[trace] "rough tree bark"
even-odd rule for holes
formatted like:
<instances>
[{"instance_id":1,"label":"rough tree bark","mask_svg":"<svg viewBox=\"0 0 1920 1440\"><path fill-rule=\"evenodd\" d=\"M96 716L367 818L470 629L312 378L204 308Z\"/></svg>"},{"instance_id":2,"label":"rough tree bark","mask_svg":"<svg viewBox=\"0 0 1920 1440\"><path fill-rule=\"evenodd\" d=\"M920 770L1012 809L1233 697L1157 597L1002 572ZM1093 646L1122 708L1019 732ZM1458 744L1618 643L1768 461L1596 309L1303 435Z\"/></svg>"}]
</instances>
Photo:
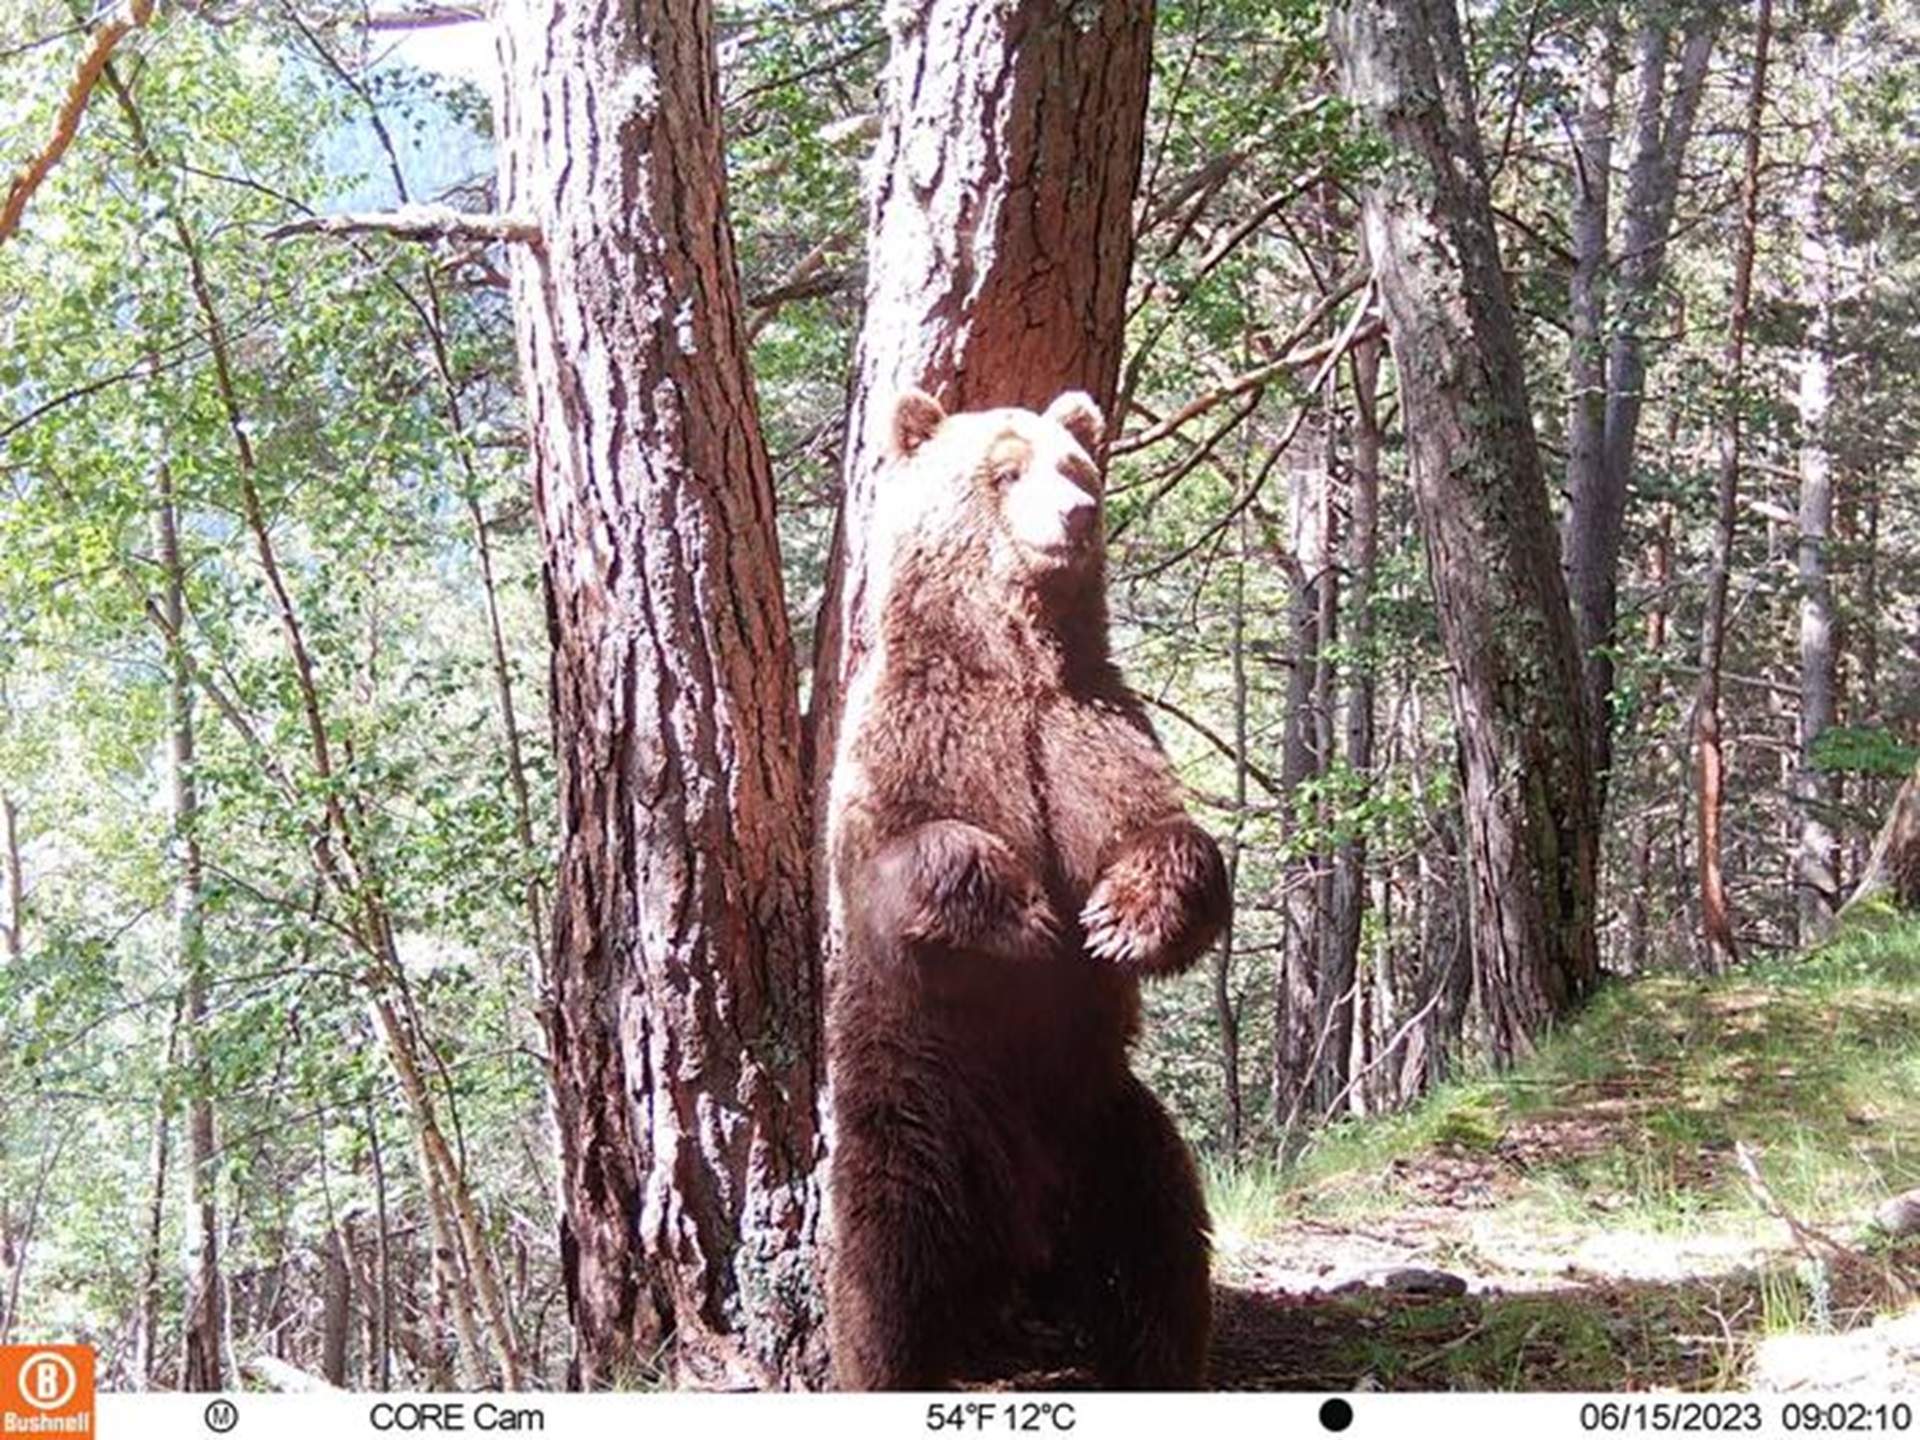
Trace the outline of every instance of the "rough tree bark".
<instances>
[{"instance_id":1,"label":"rough tree bark","mask_svg":"<svg viewBox=\"0 0 1920 1440\"><path fill-rule=\"evenodd\" d=\"M1815 764L1817 742L1835 720L1835 665L1834 620L1827 557L1834 507L1831 448L1828 433L1834 362L1835 236L1829 190L1829 167L1837 93L1833 39L1816 31L1809 36L1809 61L1817 101L1802 184L1801 209L1802 288L1808 321L1799 374L1798 407L1801 428L1798 567L1799 586L1800 712L1794 795L1800 815L1796 873L1800 941L1804 946L1821 938L1829 927L1838 897L1837 843L1826 812L1832 800L1832 782Z\"/></svg>"},{"instance_id":2,"label":"rough tree bark","mask_svg":"<svg viewBox=\"0 0 1920 1440\"><path fill-rule=\"evenodd\" d=\"M1514 318L1500 261L1459 23L1452 0L1359 0L1336 9L1330 23L1344 94L1385 135L1394 155L1365 190L1365 226L1402 391L1414 490L1444 645L1462 768L1475 980L1490 1055L1502 1062L1526 1052L1547 1020L1585 996L1597 977L1593 898L1597 844L1579 656L1526 390Z\"/></svg>"},{"instance_id":3,"label":"rough tree bark","mask_svg":"<svg viewBox=\"0 0 1920 1440\"><path fill-rule=\"evenodd\" d=\"M1054 0L911 0L888 8L893 44L884 82L882 129L869 172L869 278L850 401L842 500L815 637L807 739L816 799L823 799L843 686L866 650L866 636L849 631L863 610L865 577L857 562L885 441L875 424L899 389L921 387L952 412L995 405L1044 406L1065 389L1080 388L1110 410L1124 344L1125 305L1134 248L1133 202L1142 158L1153 0L1109 0L1093 7Z\"/></svg>"},{"instance_id":4,"label":"rough tree bark","mask_svg":"<svg viewBox=\"0 0 1920 1440\"><path fill-rule=\"evenodd\" d=\"M1715 522L1711 537L1710 562L1700 648L1700 673L1694 704L1699 879L1705 968L1711 973L1721 972L1737 961L1738 953L1725 877L1721 827L1725 784L1725 760L1720 724L1720 688L1744 426L1746 344L1750 320L1754 261L1758 229L1761 133L1772 26L1772 0L1758 0L1755 27L1755 50L1746 105L1743 164L1728 332L1720 366L1726 389L1720 428Z\"/></svg>"},{"instance_id":5,"label":"rough tree bark","mask_svg":"<svg viewBox=\"0 0 1920 1440\"><path fill-rule=\"evenodd\" d=\"M666 1362L678 1384L744 1387L802 1383L818 1373L814 1263L818 999L796 685L776 545L771 478L748 369L739 283L727 216L711 6L704 0L605 7L508 0L498 15L503 78L497 111L505 208L535 219L543 238L513 254L513 299L529 418L534 495L544 538L562 834L547 1016L561 1125L567 1218L562 1250L582 1385L606 1386Z\"/></svg>"}]
</instances>

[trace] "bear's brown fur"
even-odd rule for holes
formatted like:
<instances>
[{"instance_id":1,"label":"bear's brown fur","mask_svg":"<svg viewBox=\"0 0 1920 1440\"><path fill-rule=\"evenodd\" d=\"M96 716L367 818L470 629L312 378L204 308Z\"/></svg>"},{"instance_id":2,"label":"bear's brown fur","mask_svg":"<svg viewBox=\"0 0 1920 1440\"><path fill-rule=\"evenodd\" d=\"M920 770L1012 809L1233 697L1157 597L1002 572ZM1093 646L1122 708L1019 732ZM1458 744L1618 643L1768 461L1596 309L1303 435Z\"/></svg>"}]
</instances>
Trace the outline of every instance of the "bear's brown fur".
<instances>
[{"instance_id":1,"label":"bear's brown fur","mask_svg":"<svg viewBox=\"0 0 1920 1440\"><path fill-rule=\"evenodd\" d=\"M869 565L874 649L851 685L832 785L830 843L843 953L829 1000L829 1049L834 1101L829 1319L837 1382L845 1389L933 1388L953 1379L969 1348L1015 1305L1040 1310L1089 1338L1094 1372L1110 1388L1187 1388L1201 1383L1210 1322L1207 1217L1192 1159L1161 1106L1129 1070L1126 1050L1139 1025L1139 978L1190 966L1225 924L1230 897L1218 847L1186 816L1177 782L1140 705L1109 658L1099 515L1099 413L1084 395L1066 394L1044 414L1006 409L946 417L932 399L911 391L893 413L895 461L881 478Z\"/></svg>"}]
</instances>

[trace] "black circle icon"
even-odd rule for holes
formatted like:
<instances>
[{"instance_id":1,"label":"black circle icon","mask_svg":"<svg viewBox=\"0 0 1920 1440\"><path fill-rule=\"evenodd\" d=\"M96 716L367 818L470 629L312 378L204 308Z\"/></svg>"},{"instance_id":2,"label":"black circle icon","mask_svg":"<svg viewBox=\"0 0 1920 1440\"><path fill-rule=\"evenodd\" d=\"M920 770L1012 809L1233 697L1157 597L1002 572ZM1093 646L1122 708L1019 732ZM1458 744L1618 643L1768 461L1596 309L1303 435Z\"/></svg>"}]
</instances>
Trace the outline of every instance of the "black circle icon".
<instances>
[{"instance_id":1,"label":"black circle icon","mask_svg":"<svg viewBox=\"0 0 1920 1440\"><path fill-rule=\"evenodd\" d=\"M1323 1402L1319 1410L1319 1420L1324 1429L1336 1433L1346 1430L1352 1423L1354 1416L1353 1408L1347 1400L1336 1397Z\"/></svg>"},{"instance_id":2,"label":"black circle icon","mask_svg":"<svg viewBox=\"0 0 1920 1440\"><path fill-rule=\"evenodd\" d=\"M217 1434L227 1434L237 1427L239 1417L237 1407L233 1402L225 1399L216 1399L207 1405L203 1414L204 1422L208 1429Z\"/></svg>"}]
</instances>

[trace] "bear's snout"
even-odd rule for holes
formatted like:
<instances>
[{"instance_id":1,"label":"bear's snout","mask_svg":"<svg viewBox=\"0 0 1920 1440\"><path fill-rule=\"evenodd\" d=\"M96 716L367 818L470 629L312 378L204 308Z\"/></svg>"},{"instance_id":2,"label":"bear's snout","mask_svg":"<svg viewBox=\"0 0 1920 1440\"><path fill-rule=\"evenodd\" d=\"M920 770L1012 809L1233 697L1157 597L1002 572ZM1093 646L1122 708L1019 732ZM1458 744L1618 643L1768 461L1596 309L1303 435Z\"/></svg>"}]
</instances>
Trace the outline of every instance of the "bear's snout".
<instances>
[{"instance_id":1,"label":"bear's snout","mask_svg":"<svg viewBox=\"0 0 1920 1440\"><path fill-rule=\"evenodd\" d=\"M1098 506L1089 500L1072 506L1066 510L1062 518L1063 527L1068 543L1075 548L1085 546L1094 536L1098 513Z\"/></svg>"}]
</instances>

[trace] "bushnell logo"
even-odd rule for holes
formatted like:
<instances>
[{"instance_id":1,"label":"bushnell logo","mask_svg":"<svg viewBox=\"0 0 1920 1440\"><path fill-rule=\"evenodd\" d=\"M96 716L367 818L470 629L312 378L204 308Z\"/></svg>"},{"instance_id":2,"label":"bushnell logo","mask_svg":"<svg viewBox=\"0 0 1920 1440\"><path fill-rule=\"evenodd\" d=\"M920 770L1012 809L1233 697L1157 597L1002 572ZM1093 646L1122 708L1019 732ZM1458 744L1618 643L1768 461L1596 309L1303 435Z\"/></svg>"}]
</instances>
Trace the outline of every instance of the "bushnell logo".
<instances>
[{"instance_id":1,"label":"bushnell logo","mask_svg":"<svg viewBox=\"0 0 1920 1440\"><path fill-rule=\"evenodd\" d=\"M94 1432L94 1357L90 1346L0 1346L0 1436L92 1436Z\"/></svg>"}]
</instances>

